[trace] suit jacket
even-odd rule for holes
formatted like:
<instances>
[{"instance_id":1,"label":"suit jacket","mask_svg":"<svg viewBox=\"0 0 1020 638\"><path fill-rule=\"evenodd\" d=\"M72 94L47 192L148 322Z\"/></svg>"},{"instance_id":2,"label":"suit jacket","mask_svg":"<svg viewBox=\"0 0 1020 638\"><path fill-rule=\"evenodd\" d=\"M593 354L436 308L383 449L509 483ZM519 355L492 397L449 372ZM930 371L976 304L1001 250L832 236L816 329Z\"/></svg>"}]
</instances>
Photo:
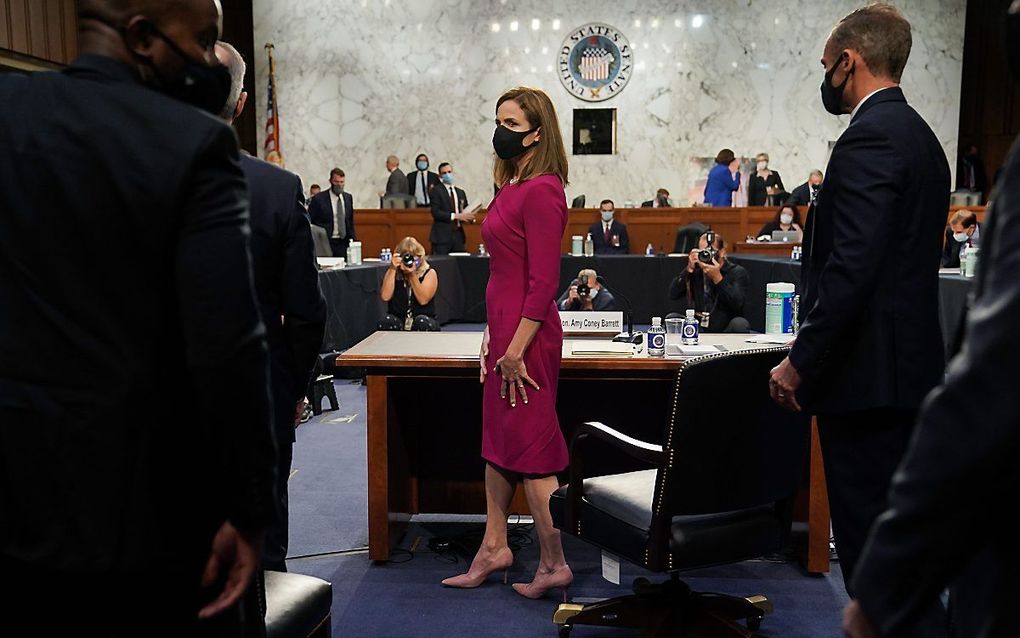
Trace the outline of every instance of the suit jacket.
<instances>
[{"instance_id":1,"label":"suit jacket","mask_svg":"<svg viewBox=\"0 0 1020 638\"><path fill-rule=\"evenodd\" d=\"M277 441L278 445L289 444L294 438L294 416L296 403L306 392L314 363L321 346L325 327L326 307L320 288L309 220L304 208L301 182L298 176L269 163L244 154L240 161L249 186L251 243L255 289L267 331Z\"/></svg>"},{"instance_id":2,"label":"suit jacket","mask_svg":"<svg viewBox=\"0 0 1020 638\"><path fill-rule=\"evenodd\" d=\"M604 287L600 287L598 292L592 300L592 311L612 311L619 310L614 297L610 291ZM557 309L564 311L578 311L582 309L580 301L568 303L569 288L557 299ZM571 284L571 286L577 285L575 279Z\"/></svg>"},{"instance_id":3,"label":"suit jacket","mask_svg":"<svg viewBox=\"0 0 1020 638\"><path fill-rule=\"evenodd\" d=\"M385 196L389 195L408 194L408 180L404 173L399 168L395 168L390 172L385 189Z\"/></svg>"},{"instance_id":4,"label":"suit jacket","mask_svg":"<svg viewBox=\"0 0 1020 638\"><path fill-rule=\"evenodd\" d=\"M308 212L311 223L321 227L326 230L328 237L332 238L333 232L333 207L330 197L329 189L321 191L309 201ZM353 199L350 193L344 192L346 239L350 241L356 240L354 220Z\"/></svg>"},{"instance_id":5,"label":"suit jacket","mask_svg":"<svg viewBox=\"0 0 1020 638\"><path fill-rule=\"evenodd\" d=\"M603 222L600 221L593 224L589 227L587 232L591 233L593 242L594 252L597 255L620 254L629 254L629 237L626 225L614 219L610 227L610 243L606 242L603 230ZM613 235L619 235L619 246L613 245L611 241Z\"/></svg>"},{"instance_id":6,"label":"suit jacket","mask_svg":"<svg viewBox=\"0 0 1020 638\"><path fill-rule=\"evenodd\" d=\"M734 317L743 316L743 310L750 281L749 273L744 267L726 260L720 269L724 279L717 285L709 282L707 294L705 290L705 281L703 271L696 267L694 273L688 273L686 267L679 276L672 280L668 292L669 300L683 300L683 310L694 309L697 313L710 312L708 332L721 332L725 330Z\"/></svg>"},{"instance_id":7,"label":"suit jacket","mask_svg":"<svg viewBox=\"0 0 1020 638\"><path fill-rule=\"evenodd\" d=\"M434 244L448 244L452 242L453 233L458 232L463 233L463 228L458 228L455 221L451 220L454 206L446 185L444 184L432 191L431 200L431 209L433 222L430 233L430 242ZM459 211L463 212L469 204L465 193L461 188L453 187L459 202Z\"/></svg>"},{"instance_id":8,"label":"suit jacket","mask_svg":"<svg viewBox=\"0 0 1020 638\"><path fill-rule=\"evenodd\" d=\"M431 194L434 189L443 187L443 185L437 173L430 171L426 171L426 187L429 194L430 204L431 202ZM419 178L419 171L415 170L407 173L408 193L413 197L416 192L416 183Z\"/></svg>"},{"instance_id":9,"label":"suit jacket","mask_svg":"<svg viewBox=\"0 0 1020 638\"><path fill-rule=\"evenodd\" d=\"M928 125L907 103L900 88L894 87L876 93L861 106L833 149L824 185L808 218L804 236L802 310L805 315L789 358L803 379L797 400L814 413L837 413L884 407L917 408L926 394L941 380L945 355L939 323L937 266L942 252L942 233L949 204L949 169L942 146Z\"/></svg>"},{"instance_id":10,"label":"suit jacket","mask_svg":"<svg viewBox=\"0 0 1020 638\"><path fill-rule=\"evenodd\" d=\"M855 572L854 587L866 612L888 636L907 635L924 607L935 601L946 584L953 583L950 606L957 635L979 638L1020 636L1020 617L1014 607L1020 588L1016 577L1020 561L1014 549L1013 528L1000 516L1002 505L1014 502L1020 485L1020 418L1015 407L1016 379L1020 377L1020 338L1015 327L1020 323L1020 250L1020 157L1014 143L995 201L986 219L983 246L961 350L949 363L944 383L926 398L910 449L893 480L887 511L879 518Z\"/></svg>"},{"instance_id":11,"label":"suit jacket","mask_svg":"<svg viewBox=\"0 0 1020 638\"><path fill-rule=\"evenodd\" d=\"M966 242L958 242L953 237L953 231L951 227L947 227L944 236L944 245L941 262L942 268L959 268L961 264L960 261L960 251ZM981 224L978 223L977 237L974 243L980 242Z\"/></svg>"},{"instance_id":12,"label":"suit jacket","mask_svg":"<svg viewBox=\"0 0 1020 638\"><path fill-rule=\"evenodd\" d=\"M750 174L748 182L748 206L765 206L768 198L767 187L777 187L780 193L785 189L780 175L777 171L772 170L770 174L767 178L762 178L757 175L757 171L754 171Z\"/></svg>"},{"instance_id":13,"label":"suit jacket","mask_svg":"<svg viewBox=\"0 0 1020 638\"><path fill-rule=\"evenodd\" d=\"M789 197L785 200L784 204L787 204L801 206L808 206L811 202L811 193L812 189L809 182L804 182L793 190ZM821 185L819 185L815 190L820 189Z\"/></svg>"},{"instance_id":14,"label":"suit jacket","mask_svg":"<svg viewBox=\"0 0 1020 638\"><path fill-rule=\"evenodd\" d=\"M142 86L133 67L105 57L83 54L62 72L0 75L0 252L0 418L4 440L0 450L0 561L23 561L43 572L125 574L148 573L155 564L163 572L197 579L217 528L226 519L243 529L263 528L272 518L275 462L266 339L252 283L247 196L234 133L222 121ZM158 402L140 409L139 401Z\"/></svg>"}]
</instances>

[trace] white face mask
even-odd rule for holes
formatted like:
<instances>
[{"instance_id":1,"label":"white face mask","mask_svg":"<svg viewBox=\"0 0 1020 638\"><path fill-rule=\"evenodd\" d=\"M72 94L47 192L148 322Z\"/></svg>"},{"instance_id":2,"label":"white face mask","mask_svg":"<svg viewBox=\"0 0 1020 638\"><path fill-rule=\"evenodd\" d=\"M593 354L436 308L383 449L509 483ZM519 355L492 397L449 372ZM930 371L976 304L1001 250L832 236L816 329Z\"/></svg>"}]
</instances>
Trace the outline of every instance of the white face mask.
<instances>
[{"instance_id":1,"label":"white face mask","mask_svg":"<svg viewBox=\"0 0 1020 638\"><path fill-rule=\"evenodd\" d=\"M969 240L971 236L964 232L954 233L953 236L954 240L958 242L965 242Z\"/></svg>"},{"instance_id":2,"label":"white face mask","mask_svg":"<svg viewBox=\"0 0 1020 638\"><path fill-rule=\"evenodd\" d=\"M791 214L785 213L780 215L780 222L783 224L791 224L793 220L793 215Z\"/></svg>"},{"instance_id":3,"label":"white face mask","mask_svg":"<svg viewBox=\"0 0 1020 638\"><path fill-rule=\"evenodd\" d=\"M768 163L767 161L758 161L757 164L757 170L762 171L766 170Z\"/></svg>"},{"instance_id":4,"label":"white face mask","mask_svg":"<svg viewBox=\"0 0 1020 638\"><path fill-rule=\"evenodd\" d=\"M602 220L605 222L609 222L613 219L614 215L614 210L607 211L603 210L601 213Z\"/></svg>"}]
</instances>

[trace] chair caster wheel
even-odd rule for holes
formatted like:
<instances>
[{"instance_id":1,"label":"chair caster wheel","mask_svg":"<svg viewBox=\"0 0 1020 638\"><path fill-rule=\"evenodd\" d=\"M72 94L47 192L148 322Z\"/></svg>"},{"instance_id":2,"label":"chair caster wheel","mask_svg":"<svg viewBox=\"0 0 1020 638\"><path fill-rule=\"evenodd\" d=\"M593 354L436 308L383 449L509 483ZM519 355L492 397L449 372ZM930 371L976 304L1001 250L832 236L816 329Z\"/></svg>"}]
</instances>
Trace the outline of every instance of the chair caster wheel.
<instances>
[{"instance_id":1,"label":"chair caster wheel","mask_svg":"<svg viewBox=\"0 0 1020 638\"><path fill-rule=\"evenodd\" d=\"M748 618L746 623L749 630L753 631L757 631L760 629L763 619L760 617L754 617L752 618Z\"/></svg>"},{"instance_id":2,"label":"chair caster wheel","mask_svg":"<svg viewBox=\"0 0 1020 638\"><path fill-rule=\"evenodd\" d=\"M572 629L572 625L562 625L559 629L558 636L559 634L559 638L569 638Z\"/></svg>"}]
</instances>

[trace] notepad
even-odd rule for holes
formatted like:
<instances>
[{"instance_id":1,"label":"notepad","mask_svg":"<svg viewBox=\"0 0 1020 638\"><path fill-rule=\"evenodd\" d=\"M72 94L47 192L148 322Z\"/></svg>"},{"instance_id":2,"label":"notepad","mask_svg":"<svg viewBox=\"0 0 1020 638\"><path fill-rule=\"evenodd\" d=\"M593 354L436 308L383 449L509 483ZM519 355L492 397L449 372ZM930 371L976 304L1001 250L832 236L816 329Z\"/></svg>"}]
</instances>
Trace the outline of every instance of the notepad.
<instances>
[{"instance_id":1,"label":"notepad","mask_svg":"<svg viewBox=\"0 0 1020 638\"><path fill-rule=\"evenodd\" d=\"M594 356L631 356L635 353L633 344L627 343L592 341L580 341L571 343L571 355Z\"/></svg>"},{"instance_id":2,"label":"notepad","mask_svg":"<svg viewBox=\"0 0 1020 638\"><path fill-rule=\"evenodd\" d=\"M708 354L715 354L725 350L715 345L686 345L671 343L666 344L666 356L692 356Z\"/></svg>"},{"instance_id":3,"label":"notepad","mask_svg":"<svg viewBox=\"0 0 1020 638\"><path fill-rule=\"evenodd\" d=\"M752 336L746 339L746 343L770 344L785 345L794 339L794 335L790 334L763 334Z\"/></svg>"}]
</instances>

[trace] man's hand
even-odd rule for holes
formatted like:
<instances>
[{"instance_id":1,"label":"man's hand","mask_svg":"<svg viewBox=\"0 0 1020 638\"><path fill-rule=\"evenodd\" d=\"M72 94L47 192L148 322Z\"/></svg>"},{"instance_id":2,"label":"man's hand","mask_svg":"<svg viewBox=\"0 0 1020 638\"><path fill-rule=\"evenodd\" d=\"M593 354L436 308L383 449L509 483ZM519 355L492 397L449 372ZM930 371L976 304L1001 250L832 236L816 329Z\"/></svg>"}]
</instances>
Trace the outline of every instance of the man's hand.
<instances>
[{"instance_id":1,"label":"man's hand","mask_svg":"<svg viewBox=\"0 0 1020 638\"><path fill-rule=\"evenodd\" d=\"M796 412L801 412L801 407L796 399L795 393L801 382L799 374L787 356L779 365L772 369L769 381L770 396L781 406Z\"/></svg>"},{"instance_id":2,"label":"man's hand","mask_svg":"<svg viewBox=\"0 0 1020 638\"><path fill-rule=\"evenodd\" d=\"M880 634L867 616L857 600L853 599L847 606L844 611L843 628L845 635L851 638L881 638Z\"/></svg>"},{"instance_id":3,"label":"man's hand","mask_svg":"<svg viewBox=\"0 0 1020 638\"><path fill-rule=\"evenodd\" d=\"M723 279L721 272L721 265L713 258L712 264L707 264L703 262L699 262L704 275L710 279L714 284L718 285Z\"/></svg>"},{"instance_id":4,"label":"man's hand","mask_svg":"<svg viewBox=\"0 0 1020 638\"><path fill-rule=\"evenodd\" d=\"M222 592L214 600L199 611L198 618L205 619L220 613L237 603L251 581L259 562L262 550L262 532L252 535L240 533L230 522L224 522L217 532L213 540L212 547L203 572L201 583L203 587L212 587L220 577L225 581Z\"/></svg>"},{"instance_id":5,"label":"man's hand","mask_svg":"<svg viewBox=\"0 0 1020 638\"><path fill-rule=\"evenodd\" d=\"M698 257L699 249L695 249L689 252L689 261L687 269L687 273L693 273L696 267L700 263Z\"/></svg>"},{"instance_id":6,"label":"man's hand","mask_svg":"<svg viewBox=\"0 0 1020 638\"><path fill-rule=\"evenodd\" d=\"M472 211L467 211L465 212L461 212L457 214L457 218L463 222L474 223L476 219L476 213Z\"/></svg>"},{"instance_id":7,"label":"man's hand","mask_svg":"<svg viewBox=\"0 0 1020 638\"><path fill-rule=\"evenodd\" d=\"M577 292L577 285L573 285L569 288L567 301L571 304L579 301L579 296Z\"/></svg>"}]
</instances>

